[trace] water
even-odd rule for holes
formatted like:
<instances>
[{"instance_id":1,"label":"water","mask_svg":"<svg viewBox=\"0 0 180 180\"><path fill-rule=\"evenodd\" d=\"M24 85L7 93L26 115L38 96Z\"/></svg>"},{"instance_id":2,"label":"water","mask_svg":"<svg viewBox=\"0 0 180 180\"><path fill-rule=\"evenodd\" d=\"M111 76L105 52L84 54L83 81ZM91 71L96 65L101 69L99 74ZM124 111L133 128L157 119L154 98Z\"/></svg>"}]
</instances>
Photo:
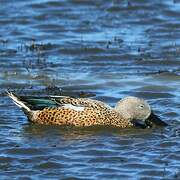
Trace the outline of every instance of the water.
<instances>
[{"instance_id":1,"label":"water","mask_svg":"<svg viewBox=\"0 0 180 180\"><path fill-rule=\"evenodd\" d=\"M176 0L152 1L148 0L144 1L136 0L132 1L74 0L31 0L27 1L17 0L0 0L0 108L0 179L153 179L180 179L180 111L180 39L180 1ZM163 129L127 130L94 127L85 129L53 126L44 126L28 123L24 114L3 94L8 88L22 94L72 94L78 96L89 96L103 101L113 106L121 98L128 95L132 95L144 98L151 104L154 110L169 126Z\"/></svg>"}]
</instances>

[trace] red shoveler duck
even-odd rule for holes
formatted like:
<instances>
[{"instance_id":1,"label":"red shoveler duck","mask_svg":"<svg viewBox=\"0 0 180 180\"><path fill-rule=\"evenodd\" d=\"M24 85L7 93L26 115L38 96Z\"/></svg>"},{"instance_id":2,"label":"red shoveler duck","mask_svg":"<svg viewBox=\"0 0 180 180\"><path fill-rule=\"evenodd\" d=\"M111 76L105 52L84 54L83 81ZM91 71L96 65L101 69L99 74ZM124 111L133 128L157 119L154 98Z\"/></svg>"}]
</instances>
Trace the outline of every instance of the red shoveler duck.
<instances>
[{"instance_id":1,"label":"red shoveler duck","mask_svg":"<svg viewBox=\"0 0 180 180\"><path fill-rule=\"evenodd\" d=\"M114 108L100 101L87 98L76 98L65 96L60 96L38 97L18 96L11 92L7 92L8 96L13 100L15 104L21 108L27 116L30 121L36 123L43 124L66 125L82 127L83 126L91 126L95 125L104 126L113 126L121 128L130 128L134 127L149 128L153 126L153 125L166 126L167 124L161 120L153 113L149 104L145 100L132 96L126 97L118 102Z\"/></svg>"}]
</instances>

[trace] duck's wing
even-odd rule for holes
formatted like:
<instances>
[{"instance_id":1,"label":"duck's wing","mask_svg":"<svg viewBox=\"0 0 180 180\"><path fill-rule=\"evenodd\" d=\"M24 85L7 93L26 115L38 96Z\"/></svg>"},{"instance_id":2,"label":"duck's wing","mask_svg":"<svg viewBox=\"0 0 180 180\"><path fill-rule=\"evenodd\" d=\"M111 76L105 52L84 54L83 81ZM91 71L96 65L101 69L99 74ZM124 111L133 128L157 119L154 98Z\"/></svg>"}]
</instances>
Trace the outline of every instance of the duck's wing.
<instances>
[{"instance_id":1,"label":"duck's wing","mask_svg":"<svg viewBox=\"0 0 180 180\"><path fill-rule=\"evenodd\" d=\"M75 98L69 97L65 96L67 97L58 97L54 98L54 101L61 106L64 105L72 105L78 107L87 107L97 109L106 109L106 108L110 109L112 108L108 105L100 101L87 98Z\"/></svg>"},{"instance_id":2,"label":"duck's wing","mask_svg":"<svg viewBox=\"0 0 180 180\"><path fill-rule=\"evenodd\" d=\"M10 93L12 94L16 97L28 107L32 110L41 110L48 107L50 108L53 107L64 107L64 106L68 107L68 106L72 108L72 107L76 108L85 107L89 107L97 109L108 108L112 108L106 104L102 102L97 100L93 100L88 98L77 98L66 96L29 96L25 96L17 95L13 93ZM10 94L9 92L7 93Z\"/></svg>"},{"instance_id":3,"label":"duck's wing","mask_svg":"<svg viewBox=\"0 0 180 180\"><path fill-rule=\"evenodd\" d=\"M14 102L14 103L20 107L21 107L20 103L21 104L27 107L31 110L33 111L34 110L41 110L48 107L58 107L61 105L55 101L55 98L64 98L64 96L58 96L54 97L48 96L26 96L16 95L16 94L11 92L7 92L7 94Z\"/></svg>"},{"instance_id":4,"label":"duck's wing","mask_svg":"<svg viewBox=\"0 0 180 180\"><path fill-rule=\"evenodd\" d=\"M110 120L109 116L111 107L100 101L90 99L86 98L76 98L59 96L55 97L45 97L23 96L18 96L12 93L8 93L8 96L14 101L16 105L23 109L23 110L28 117L29 121L36 122L42 124L51 124L64 125L85 126L98 125L107 124Z\"/></svg>"},{"instance_id":5,"label":"duck's wing","mask_svg":"<svg viewBox=\"0 0 180 180\"><path fill-rule=\"evenodd\" d=\"M50 124L67 125L82 126L103 125L107 124L110 120L109 116L111 109L112 108L108 106L104 103L100 101L90 99L86 98L80 98L64 97L60 97L62 98L57 97L52 99L56 104L57 107L49 107L45 108L40 111L38 111L36 118L34 121L44 124Z\"/></svg>"}]
</instances>

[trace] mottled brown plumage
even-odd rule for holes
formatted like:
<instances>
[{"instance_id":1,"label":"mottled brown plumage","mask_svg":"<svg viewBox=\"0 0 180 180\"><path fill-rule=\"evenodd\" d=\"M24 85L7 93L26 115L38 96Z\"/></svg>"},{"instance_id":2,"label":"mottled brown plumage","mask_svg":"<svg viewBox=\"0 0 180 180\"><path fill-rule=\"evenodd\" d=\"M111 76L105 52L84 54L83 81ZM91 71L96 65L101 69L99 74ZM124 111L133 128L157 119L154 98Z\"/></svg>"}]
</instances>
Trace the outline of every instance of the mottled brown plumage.
<instances>
[{"instance_id":1,"label":"mottled brown plumage","mask_svg":"<svg viewBox=\"0 0 180 180\"><path fill-rule=\"evenodd\" d=\"M69 125L76 126L86 126L101 125L114 126L122 128L126 128L136 126L137 124L142 126L147 127L146 119L150 116L151 112L150 106L143 100L135 97L127 97L117 103L117 105L113 108L103 102L86 98L81 98L63 97L61 96L41 98L20 97L8 92L8 96L13 99L16 105L22 108L25 113L30 121L41 124Z\"/></svg>"},{"instance_id":2,"label":"mottled brown plumage","mask_svg":"<svg viewBox=\"0 0 180 180\"><path fill-rule=\"evenodd\" d=\"M103 125L109 125L121 127L123 128L127 127L131 127L134 125L128 121L124 121L124 119L120 116L121 115L109 106L102 102L95 100L88 99L82 98L76 98L78 99L67 97L65 97L60 99L56 99L56 101L60 106L61 107L44 108L44 109L40 111L36 111L33 118L31 119L33 122L37 122L41 124L50 124L65 125L82 126ZM84 109L82 110L76 110L76 106L82 108ZM65 106L71 103L72 107Z\"/></svg>"}]
</instances>

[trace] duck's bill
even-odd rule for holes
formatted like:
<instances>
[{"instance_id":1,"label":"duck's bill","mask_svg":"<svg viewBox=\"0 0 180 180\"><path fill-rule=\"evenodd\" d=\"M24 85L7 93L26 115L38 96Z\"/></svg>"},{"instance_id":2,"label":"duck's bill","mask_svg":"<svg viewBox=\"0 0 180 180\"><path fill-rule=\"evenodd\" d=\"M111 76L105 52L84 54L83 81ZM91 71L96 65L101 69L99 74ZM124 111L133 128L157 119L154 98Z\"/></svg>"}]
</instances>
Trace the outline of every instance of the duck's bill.
<instances>
[{"instance_id":1,"label":"duck's bill","mask_svg":"<svg viewBox=\"0 0 180 180\"><path fill-rule=\"evenodd\" d=\"M152 112L150 116L145 120L141 120L135 119L131 121L135 127L141 128L145 129L143 128L150 128L154 126L160 126L164 127L168 125L168 124L163 121L157 116Z\"/></svg>"},{"instance_id":2,"label":"duck's bill","mask_svg":"<svg viewBox=\"0 0 180 180\"><path fill-rule=\"evenodd\" d=\"M167 126L168 124L160 119L159 117L152 112L151 111L151 115L145 120L146 123L151 125L152 127L153 125L160 126Z\"/></svg>"},{"instance_id":3,"label":"duck's bill","mask_svg":"<svg viewBox=\"0 0 180 180\"><path fill-rule=\"evenodd\" d=\"M134 119L130 122L132 123L134 127L145 129L145 128L149 128L152 126L147 124L149 123L145 122L147 121L136 119Z\"/></svg>"}]
</instances>

